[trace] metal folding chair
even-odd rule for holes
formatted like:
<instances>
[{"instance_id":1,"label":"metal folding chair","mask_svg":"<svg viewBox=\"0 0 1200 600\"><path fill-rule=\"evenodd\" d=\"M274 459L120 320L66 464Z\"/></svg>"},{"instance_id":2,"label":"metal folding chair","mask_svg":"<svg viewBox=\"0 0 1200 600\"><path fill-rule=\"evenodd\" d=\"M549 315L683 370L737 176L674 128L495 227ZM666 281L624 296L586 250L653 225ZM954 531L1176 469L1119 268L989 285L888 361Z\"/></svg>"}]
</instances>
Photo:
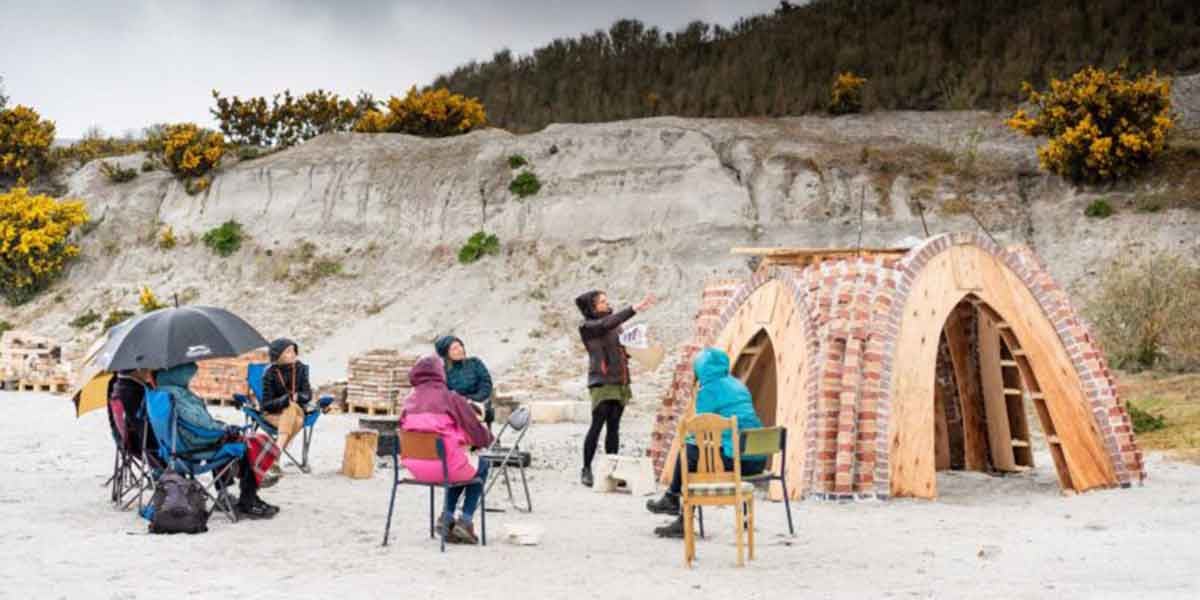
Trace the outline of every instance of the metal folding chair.
<instances>
[{"instance_id":1,"label":"metal folding chair","mask_svg":"<svg viewBox=\"0 0 1200 600\"><path fill-rule=\"evenodd\" d=\"M739 431L739 445L742 458L779 455L779 473L775 475L774 468L769 468L758 474L742 476L742 481L755 484L766 483L776 480L780 481L783 489L783 501L788 524L789 535L795 535L788 491L786 481L787 427L777 426L766 428L754 428ZM700 536L704 537L704 529L703 510L698 509L698 520Z\"/></svg>"},{"instance_id":2,"label":"metal folding chair","mask_svg":"<svg viewBox=\"0 0 1200 600\"><path fill-rule=\"evenodd\" d=\"M399 454L394 445L392 453L394 477L382 545L387 547L397 489L402 485L425 486L429 488L429 530L431 539L435 537L435 488L441 487L444 493L455 487L463 487L476 484L483 485L483 481L477 477L468 481L450 482L444 442L437 433L409 432L399 430ZM401 479L399 474L401 457L422 460L440 460L442 467L442 481L438 482L423 481L409 478ZM481 531L481 544L486 547L487 541L486 514L486 489L484 489L480 501ZM446 537L444 534L440 539L441 551L445 551Z\"/></svg>"},{"instance_id":3,"label":"metal folding chair","mask_svg":"<svg viewBox=\"0 0 1200 600\"><path fill-rule=\"evenodd\" d=\"M142 456L130 451L129 437L131 433L126 429L124 405L118 400L109 400L108 407L112 421L112 432L115 448L113 474L104 484L110 487L110 499L113 505L120 510L128 510L136 501L139 511L143 505L144 494L153 489L153 481L150 471ZM146 432L143 428L142 446L144 448Z\"/></svg>"},{"instance_id":4,"label":"metal folding chair","mask_svg":"<svg viewBox=\"0 0 1200 600\"><path fill-rule=\"evenodd\" d=\"M492 468L486 488L488 492L501 476L506 484L509 502L516 510L523 512L532 512L531 498L525 470L528 463L527 455L522 453L520 445L533 421L528 407L520 407L512 412L495 439L493 445L479 455L480 459L488 461ZM527 503L523 508L516 502L509 473L509 467L518 467ZM502 440L504 435L511 428L518 435L511 446L505 447Z\"/></svg>"},{"instance_id":5,"label":"metal folding chair","mask_svg":"<svg viewBox=\"0 0 1200 600\"><path fill-rule=\"evenodd\" d=\"M303 473L311 473L308 458L316 423L325 408L332 404L334 398L328 395L319 398L317 410L306 412L301 433L302 437L302 460L297 460L287 449L280 446L283 454ZM233 399L244 415L246 424L255 429L265 431L278 446L278 430L266 420L265 416L254 402L243 394L234 394ZM270 365L263 363L251 363L247 369L247 383L256 402L261 403L263 394L262 383L263 374Z\"/></svg>"}]
</instances>

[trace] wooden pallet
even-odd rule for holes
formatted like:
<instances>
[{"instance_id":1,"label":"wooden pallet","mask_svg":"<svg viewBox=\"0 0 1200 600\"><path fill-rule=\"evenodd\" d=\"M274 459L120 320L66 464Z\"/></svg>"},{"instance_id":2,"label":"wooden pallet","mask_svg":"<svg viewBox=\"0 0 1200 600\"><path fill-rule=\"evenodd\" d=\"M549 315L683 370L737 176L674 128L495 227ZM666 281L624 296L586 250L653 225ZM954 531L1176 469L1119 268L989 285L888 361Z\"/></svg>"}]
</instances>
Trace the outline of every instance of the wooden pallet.
<instances>
[{"instance_id":1,"label":"wooden pallet","mask_svg":"<svg viewBox=\"0 0 1200 600\"><path fill-rule=\"evenodd\" d=\"M10 389L16 391L38 392L61 393L66 393L68 390L68 384L64 382L44 382L20 380L16 382L9 382Z\"/></svg>"},{"instance_id":2,"label":"wooden pallet","mask_svg":"<svg viewBox=\"0 0 1200 600\"><path fill-rule=\"evenodd\" d=\"M347 414L367 414L368 416L383 415L392 415L394 410L389 406L374 404L362 404L351 402L347 402Z\"/></svg>"}]
</instances>

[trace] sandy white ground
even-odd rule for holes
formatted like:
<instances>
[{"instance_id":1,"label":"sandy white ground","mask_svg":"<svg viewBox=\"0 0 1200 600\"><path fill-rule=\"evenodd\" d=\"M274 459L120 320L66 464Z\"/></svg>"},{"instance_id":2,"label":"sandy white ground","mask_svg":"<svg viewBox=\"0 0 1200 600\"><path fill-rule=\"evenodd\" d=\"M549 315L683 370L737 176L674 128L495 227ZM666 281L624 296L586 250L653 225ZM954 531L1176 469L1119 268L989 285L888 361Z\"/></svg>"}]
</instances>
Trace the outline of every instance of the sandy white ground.
<instances>
[{"instance_id":1,"label":"sandy white ground","mask_svg":"<svg viewBox=\"0 0 1200 600\"><path fill-rule=\"evenodd\" d=\"M101 485L112 463L104 413L93 413L76 422L66 399L43 394L0 394L0 598L379 598L390 597L667 599L680 597L793 598L856 597L883 598L1193 598L1200 594L1200 468L1149 456L1146 487L1061 498L1046 456L1032 475L1003 479L974 474L942 475L939 502L798 503L793 507L799 535L788 539L781 504L760 503L759 559L744 569L735 569L730 511L710 511L707 517L711 539L699 543L699 563L691 572L683 567L680 542L656 539L650 530L665 519L646 514L641 497L595 494L577 485L577 455L583 425L534 426L529 439L536 462L533 474L534 514L490 513L491 546L450 548L442 555L427 537L424 490L401 489L391 547L380 547L390 474L381 468L372 480L352 481L339 475L343 436L357 421L341 414L321 421L313 450L314 474L307 476L293 472L263 496L284 508L274 521L231 523L215 515L206 534L194 536L150 536L133 512L114 512ZM544 528L541 544L530 548L503 544L499 534L505 525L517 523ZM644 417L626 422L630 448L643 446L650 422ZM233 411L223 408L217 415L233 421Z\"/></svg>"}]
</instances>

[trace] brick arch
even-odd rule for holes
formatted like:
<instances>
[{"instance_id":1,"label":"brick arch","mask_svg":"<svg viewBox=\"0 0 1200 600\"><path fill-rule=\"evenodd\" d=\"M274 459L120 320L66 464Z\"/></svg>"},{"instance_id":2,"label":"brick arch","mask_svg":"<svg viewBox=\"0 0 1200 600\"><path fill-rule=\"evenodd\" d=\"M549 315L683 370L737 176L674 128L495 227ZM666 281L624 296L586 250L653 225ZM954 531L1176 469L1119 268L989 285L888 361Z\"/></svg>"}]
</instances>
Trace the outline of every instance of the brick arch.
<instances>
[{"instance_id":1,"label":"brick arch","mask_svg":"<svg viewBox=\"0 0 1200 600\"><path fill-rule=\"evenodd\" d=\"M1023 287L1039 309L1040 315L1023 315L1040 324L1047 324L1051 332L1033 332L1032 325L1025 328L1027 337L1031 335L1054 339L1062 355L1068 358L1073 370L1067 384L1074 383L1079 387L1078 397L1087 410L1075 413L1082 419L1092 421L1111 470L1111 477L1083 481L1082 490L1119 484L1125 486L1144 477L1140 452L1134 442L1129 417L1118 397L1111 373L1087 325L1070 304L1067 294L1053 281L1044 266L1027 247L1002 249L989 240L970 233L955 233L931 238L905 255L896 265L896 298L883 322L882 370L888 379L880 394L879 442L886 447L897 442L899 432L893 431L897 395L906 391L895 387L899 379L897 355L907 350L896 347L906 320L911 318L913 293L927 293L928 288L914 289L925 270L952 248L969 247L994 260L1017 284L1009 289ZM890 464L880 464L876 473L876 493L890 495L900 488L904 495L920 495L892 480L898 457L889 455ZM985 302L1002 290L982 289L973 293ZM1078 447L1076 462L1083 461L1086 448ZM924 310L950 310L944 303L935 308L924 306ZM1042 364L1037 370L1046 375L1052 367ZM1076 390L1066 390L1067 395L1075 395ZM1010 311L1005 317L1018 318ZM954 302L967 295L964 291ZM1057 354L1052 347L1047 354Z\"/></svg>"}]
</instances>

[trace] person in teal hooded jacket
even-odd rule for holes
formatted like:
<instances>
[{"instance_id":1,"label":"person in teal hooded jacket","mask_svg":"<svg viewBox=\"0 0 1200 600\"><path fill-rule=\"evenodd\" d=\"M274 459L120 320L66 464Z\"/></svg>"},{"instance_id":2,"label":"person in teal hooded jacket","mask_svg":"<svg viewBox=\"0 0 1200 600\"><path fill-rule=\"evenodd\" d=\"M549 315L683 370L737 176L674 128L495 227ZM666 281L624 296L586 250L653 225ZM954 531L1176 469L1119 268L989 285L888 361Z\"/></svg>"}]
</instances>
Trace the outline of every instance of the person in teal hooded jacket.
<instances>
[{"instance_id":1,"label":"person in teal hooded jacket","mask_svg":"<svg viewBox=\"0 0 1200 600\"><path fill-rule=\"evenodd\" d=\"M694 359L693 366L699 389L696 399L695 414L715 414L725 418L736 417L739 430L763 427L755 411L751 394L744 384L730 374L730 358L724 351L709 347L701 350ZM683 537L683 523L680 515L681 467L677 462L669 489L660 499L648 501L647 508L652 513L677 515L676 521L654 530L661 537ZM741 475L754 475L762 472L766 465L766 457L756 456L742 456L741 461ZM725 431L722 438L722 459L726 470L733 470L733 443L731 431ZM689 472L695 471L699 460L699 451L690 438L684 447Z\"/></svg>"},{"instance_id":2,"label":"person in teal hooded jacket","mask_svg":"<svg viewBox=\"0 0 1200 600\"><path fill-rule=\"evenodd\" d=\"M435 342L435 350L444 362L446 381L448 388L476 404L482 412L484 423L490 428L494 420L494 410L492 405L493 383L489 370L483 361L477 357L467 357L465 346L460 338L450 335L446 335L438 338Z\"/></svg>"},{"instance_id":3,"label":"person in teal hooded jacket","mask_svg":"<svg viewBox=\"0 0 1200 600\"><path fill-rule=\"evenodd\" d=\"M241 439L241 428L224 423L212 417L204 401L195 395L188 387L198 370L196 363L186 363L168 369L157 371L155 375L157 390L167 392L173 399L178 420L190 427L177 427L175 453L202 460L212 457L222 443ZM249 459L244 455L239 464L240 496L235 508L239 515L254 519L271 518L279 511L278 507L268 504L258 497L258 485L253 474ZM230 482L220 482L221 486Z\"/></svg>"}]
</instances>

